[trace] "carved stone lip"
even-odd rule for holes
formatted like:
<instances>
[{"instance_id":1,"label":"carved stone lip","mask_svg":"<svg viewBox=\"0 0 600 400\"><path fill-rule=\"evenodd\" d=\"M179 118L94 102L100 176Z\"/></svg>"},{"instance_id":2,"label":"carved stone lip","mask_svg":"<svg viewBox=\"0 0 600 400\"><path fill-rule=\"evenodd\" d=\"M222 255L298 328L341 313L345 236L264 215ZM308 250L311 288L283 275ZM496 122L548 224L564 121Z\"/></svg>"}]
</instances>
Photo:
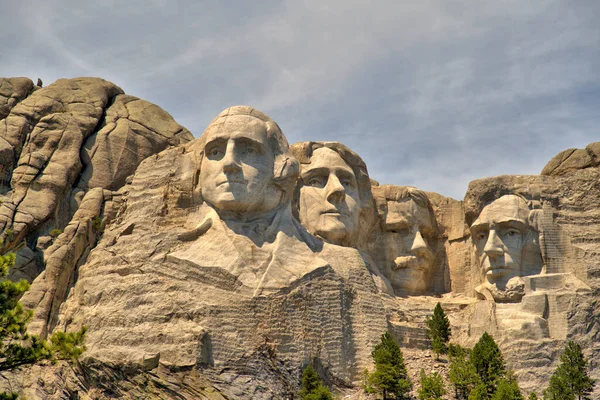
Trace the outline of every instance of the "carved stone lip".
<instances>
[{"instance_id":1,"label":"carved stone lip","mask_svg":"<svg viewBox=\"0 0 600 400\"><path fill-rule=\"evenodd\" d=\"M321 212L322 215L326 215L339 216L344 215L338 210L328 210Z\"/></svg>"},{"instance_id":2,"label":"carved stone lip","mask_svg":"<svg viewBox=\"0 0 600 400\"><path fill-rule=\"evenodd\" d=\"M241 179L224 179L226 180L219 181L216 186L220 186L226 184L247 184L247 182L245 180Z\"/></svg>"},{"instance_id":3,"label":"carved stone lip","mask_svg":"<svg viewBox=\"0 0 600 400\"><path fill-rule=\"evenodd\" d=\"M504 274L507 271L511 269L512 268L505 266L507 265L497 265L495 266L489 266L484 269L485 273L488 275L495 275L495 276Z\"/></svg>"}]
</instances>

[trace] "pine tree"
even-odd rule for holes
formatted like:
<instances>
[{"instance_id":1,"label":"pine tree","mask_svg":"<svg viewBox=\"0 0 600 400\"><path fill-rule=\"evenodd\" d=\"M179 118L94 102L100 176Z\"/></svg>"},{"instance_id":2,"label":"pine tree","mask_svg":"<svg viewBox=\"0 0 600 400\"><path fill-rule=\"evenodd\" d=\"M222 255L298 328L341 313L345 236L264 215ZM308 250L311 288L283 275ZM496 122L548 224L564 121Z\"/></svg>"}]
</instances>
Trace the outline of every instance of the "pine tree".
<instances>
[{"instance_id":1,"label":"pine tree","mask_svg":"<svg viewBox=\"0 0 600 400\"><path fill-rule=\"evenodd\" d=\"M475 386L468 396L468 400L489 400L490 398L487 386L481 382L476 386Z\"/></svg>"},{"instance_id":2,"label":"pine tree","mask_svg":"<svg viewBox=\"0 0 600 400\"><path fill-rule=\"evenodd\" d=\"M569 340L567 343L564 351L560 358L561 362L555 371L550 380L548 388L544 392L544 400L555 400L559 399L564 400L579 399L577 400L589 399L589 395L592 391L595 383L589 376L587 372L588 363L583 354L581 348L576 342Z\"/></svg>"},{"instance_id":3,"label":"pine tree","mask_svg":"<svg viewBox=\"0 0 600 400\"><path fill-rule=\"evenodd\" d=\"M434 309L432 316L427 318L428 334L432 342L432 348L437 360L440 354L445 354L447 351L447 347L451 334L451 330L448 318L445 314L439 302L438 302Z\"/></svg>"},{"instance_id":4,"label":"pine tree","mask_svg":"<svg viewBox=\"0 0 600 400\"><path fill-rule=\"evenodd\" d=\"M449 355L450 361L448 379L454 387L456 398L466 400L473 389L480 383L480 379L476 372L475 368L467 358L467 351L459 345L450 345L449 350Z\"/></svg>"},{"instance_id":5,"label":"pine tree","mask_svg":"<svg viewBox=\"0 0 600 400\"><path fill-rule=\"evenodd\" d=\"M83 327L81 331L73 333L57 332L50 337L50 343L36 336L27 334L27 325L32 315L32 311L25 311L18 300L25 291L29 289L29 284L24 280L15 283L7 278L9 269L15 261L14 253L0 255L0 371L9 370L25 364L32 364L42 360L77 359L85 349L83 342L87 327ZM0 400L18 398L18 394L2 392L0 396Z\"/></svg>"},{"instance_id":6,"label":"pine tree","mask_svg":"<svg viewBox=\"0 0 600 400\"><path fill-rule=\"evenodd\" d=\"M477 344L474 347L470 355L470 360L473 365L483 384L486 387L488 395L491 396L495 391L499 381L504 377L506 372L504 360L499 348L491 336L484 332Z\"/></svg>"},{"instance_id":7,"label":"pine tree","mask_svg":"<svg viewBox=\"0 0 600 400\"><path fill-rule=\"evenodd\" d=\"M371 375L370 380L374 386L382 392L383 396L383 400L386 400L389 393L396 397L404 398L411 389L412 385L408 377L401 350L390 334L387 332L381 336L381 342L376 345L372 353L375 365L375 370Z\"/></svg>"},{"instance_id":8,"label":"pine tree","mask_svg":"<svg viewBox=\"0 0 600 400\"><path fill-rule=\"evenodd\" d=\"M446 393L445 386L442 377L438 372L434 372L431 374L426 374L422 368L420 374L420 388L418 394L418 400L441 400Z\"/></svg>"},{"instance_id":9,"label":"pine tree","mask_svg":"<svg viewBox=\"0 0 600 400\"><path fill-rule=\"evenodd\" d=\"M301 381L301 388L299 392L300 398L304 400L333 400L333 396L328 388L322 385L321 379L313 367L310 364L304 369Z\"/></svg>"},{"instance_id":10,"label":"pine tree","mask_svg":"<svg viewBox=\"0 0 600 400\"><path fill-rule=\"evenodd\" d=\"M45 342L34 336L29 336L26 331L27 324L33 314L24 310L18 300L25 291L29 289L29 284L24 280L17 282L6 279L9 268L13 265L15 258L14 252L0 256L0 302L0 370L7 370L25 364L33 363L43 359L48 359L52 357L50 346Z\"/></svg>"},{"instance_id":11,"label":"pine tree","mask_svg":"<svg viewBox=\"0 0 600 400\"><path fill-rule=\"evenodd\" d=\"M517 379L513 372L509 371L506 375L506 377L501 379L498 383L497 389L491 397L491 400L525 400L519 388Z\"/></svg>"},{"instance_id":12,"label":"pine tree","mask_svg":"<svg viewBox=\"0 0 600 400\"><path fill-rule=\"evenodd\" d=\"M550 379L548 388L544 392L544 400L574 400L575 396L564 380L560 377L555 372Z\"/></svg>"}]
</instances>

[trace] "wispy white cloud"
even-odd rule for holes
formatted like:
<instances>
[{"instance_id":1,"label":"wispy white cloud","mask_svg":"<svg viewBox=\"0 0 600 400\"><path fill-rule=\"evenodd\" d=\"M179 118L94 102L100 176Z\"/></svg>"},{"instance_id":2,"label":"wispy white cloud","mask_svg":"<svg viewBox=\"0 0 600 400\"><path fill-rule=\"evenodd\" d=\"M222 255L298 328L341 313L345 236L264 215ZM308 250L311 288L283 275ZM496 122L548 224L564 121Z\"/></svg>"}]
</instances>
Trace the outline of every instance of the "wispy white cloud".
<instances>
[{"instance_id":1,"label":"wispy white cloud","mask_svg":"<svg viewBox=\"0 0 600 400\"><path fill-rule=\"evenodd\" d=\"M9 44L8 57L0 59L0 75L42 77L46 83L61 77L92 75L111 80L128 92L159 104L197 135L220 110L232 104L250 104L264 111L279 122L291 142L302 140L340 140L361 153L373 176L383 182L409 184L461 199L469 180L485 176L512 173L537 173L555 153L568 147L581 147L598 138L600 91L597 75L600 65L600 29L595 19L600 13L600 3L594 0L506 0L487 3L475 0L381 1L375 6L359 0L318 1L200 2L174 0L81 2L73 0L58 0L42 4L30 0L13 3L9 12L0 14L0 25Z\"/></svg>"}]
</instances>

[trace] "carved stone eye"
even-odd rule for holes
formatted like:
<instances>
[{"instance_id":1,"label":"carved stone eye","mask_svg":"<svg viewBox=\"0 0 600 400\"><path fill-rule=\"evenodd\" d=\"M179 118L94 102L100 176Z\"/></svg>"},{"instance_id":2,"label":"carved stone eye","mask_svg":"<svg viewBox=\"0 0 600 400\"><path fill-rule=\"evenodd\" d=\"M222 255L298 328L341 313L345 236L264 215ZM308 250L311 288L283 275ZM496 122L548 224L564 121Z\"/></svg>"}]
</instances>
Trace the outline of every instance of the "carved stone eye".
<instances>
[{"instance_id":1,"label":"carved stone eye","mask_svg":"<svg viewBox=\"0 0 600 400\"><path fill-rule=\"evenodd\" d=\"M313 177L309 179L307 183L308 186L322 186L323 184L323 179L320 177Z\"/></svg>"}]
</instances>

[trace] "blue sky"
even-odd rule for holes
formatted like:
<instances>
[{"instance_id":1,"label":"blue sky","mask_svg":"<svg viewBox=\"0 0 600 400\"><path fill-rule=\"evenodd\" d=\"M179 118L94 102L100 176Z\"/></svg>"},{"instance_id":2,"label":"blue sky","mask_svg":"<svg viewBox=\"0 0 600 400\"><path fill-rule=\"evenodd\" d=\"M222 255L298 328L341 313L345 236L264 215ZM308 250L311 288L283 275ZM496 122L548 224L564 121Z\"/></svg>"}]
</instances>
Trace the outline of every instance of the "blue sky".
<instances>
[{"instance_id":1,"label":"blue sky","mask_svg":"<svg viewBox=\"0 0 600 400\"><path fill-rule=\"evenodd\" d=\"M343 142L363 157L373 178L383 183L413 186L461 199L472 179L505 174L536 174L558 151L600 140L600 0L505 0L337 1L193 1L161 0L88 2L79 0L21 1L0 0L0 32L4 41L0 58L0 77L23 76L44 81L45 86L62 77L97 76L112 81L129 93L160 105L197 136L222 109L239 103L254 106L277 121L291 143L303 140L331 140Z\"/></svg>"}]
</instances>

